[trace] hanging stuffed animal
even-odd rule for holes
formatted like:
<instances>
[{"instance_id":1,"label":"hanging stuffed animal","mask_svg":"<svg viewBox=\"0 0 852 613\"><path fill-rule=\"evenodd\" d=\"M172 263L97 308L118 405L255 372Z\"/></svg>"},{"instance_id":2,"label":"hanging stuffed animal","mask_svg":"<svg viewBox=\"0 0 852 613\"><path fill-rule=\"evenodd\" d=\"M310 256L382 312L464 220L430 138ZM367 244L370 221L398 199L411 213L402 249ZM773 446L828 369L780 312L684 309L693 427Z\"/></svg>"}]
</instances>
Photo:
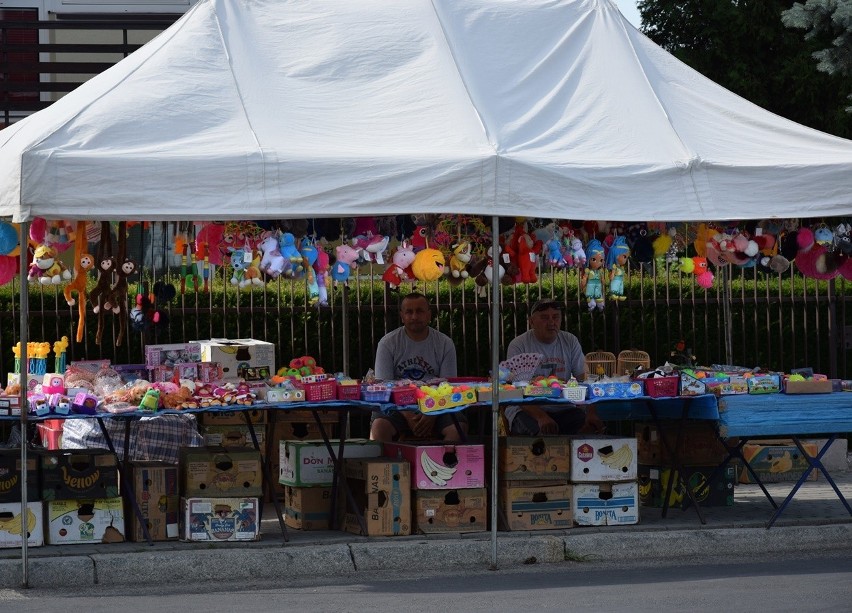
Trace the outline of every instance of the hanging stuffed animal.
<instances>
[{"instance_id":1,"label":"hanging stuffed animal","mask_svg":"<svg viewBox=\"0 0 852 613\"><path fill-rule=\"evenodd\" d=\"M840 259L823 245L816 242L814 232L809 228L802 228L798 230L797 239L798 251L795 257L795 264L802 274L809 277L822 280L828 280L836 277L841 263Z\"/></svg>"},{"instance_id":2,"label":"hanging stuffed animal","mask_svg":"<svg viewBox=\"0 0 852 613\"><path fill-rule=\"evenodd\" d=\"M317 256L313 266L316 275L316 279L318 290L318 304L321 306L328 306L328 288L329 280L328 275L330 267L330 261L329 256L325 249L320 245L316 246L317 252Z\"/></svg>"},{"instance_id":3,"label":"hanging stuffed animal","mask_svg":"<svg viewBox=\"0 0 852 613\"><path fill-rule=\"evenodd\" d=\"M424 281L436 281L443 275L446 262L444 255L441 251L427 247L417 253L411 267L415 277L419 280Z\"/></svg>"},{"instance_id":4,"label":"hanging stuffed animal","mask_svg":"<svg viewBox=\"0 0 852 613\"><path fill-rule=\"evenodd\" d=\"M279 248L281 256L290 263L289 272L284 272L289 276L294 276L303 271L302 257L297 247L294 235L289 232L284 232L279 239Z\"/></svg>"},{"instance_id":5,"label":"hanging stuffed animal","mask_svg":"<svg viewBox=\"0 0 852 613\"><path fill-rule=\"evenodd\" d=\"M96 285L90 293L89 298L94 313L98 315L98 323L96 335L96 344L101 345L104 322L104 309L102 309L102 302L108 294L112 286L112 282L115 265L115 260L112 255L111 231L109 222L101 221L101 234L96 261L98 276Z\"/></svg>"},{"instance_id":6,"label":"hanging stuffed animal","mask_svg":"<svg viewBox=\"0 0 852 613\"><path fill-rule=\"evenodd\" d=\"M318 257L318 252L312 240L306 236L302 240L300 244L300 252L302 256L302 262L306 277L308 295L308 299L311 304L318 302L319 298L319 285L317 279L317 275L314 269L314 265Z\"/></svg>"},{"instance_id":7,"label":"hanging stuffed animal","mask_svg":"<svg viewBox=\"0 0 852 613\"><path fill-rule=\"evenodd\" d=\"M134 261L126 257L126 245L127 241L126 228L126 222L122 221L119 225L118 232L118 265L115 271L117 280L103 299L103 310L110 310L119 317L119 333L116 339L116 346L121 346L128 323L128 277L136 273L136 265Z\"/></svg>"},{"instance_id":8,"label":"hanging stuffed animal","mask_svg":"<svg viewBox=\"0 0 852 613\"><path fill-rule=\"evenodd\" d=\"M502 255L501 250L499 245L493 245L488 254L483 256L472 262L469 268L470 274L477 286L477 295L484 297L487 296L487 287L492 281L494 263L496 254L498 280L502 283L507 275L506 269L501 262Z\"/></svg>"},{"instance_id":9,"label":"hanging stuffed animal","mask_svg":"<svg viewBox=\"0 0 852 613\"><path fill-rule=\"evenodd\" d=\"M350 242L359 252L359 257L363 263L374 263L384 265L385 263L383 254L389 244L390 236L375 235L369 234L353 237Z\"/></svg>"},{"instance_id":10,"label":"hanging stuffed animal","mask_svg":"<svg viewBox=\"0 0 852 613\"><path fill-rule=\"evenodd\" d=\"M465 269L470 262L472 255L472 246L470 242L466 241L460 241L452 246L453 250L449 263L450 278L461 281L469 276L469 272Z\"/></svg>"},{"instance_id":11,"label":"hanging stuffed animal","mask_svg":"<svg viewBox=\"0 0 852 613\"><path fill-rule=\"evenodd\" d=\"M260 276L260 256L255 254L249 247L241 248L228 247L231 253L230 262L232 269L232 275L230 283L241 288L264 285Z\"/></svg>"},{"instance_id":12,"label":"hanging stuffed animal","mask_svg":"<svg viewBox=\"0 0 852 613\"><path fill-rule=\"evenodd\" d=\"M714 275L709 269L707 258L697 256L690 258L681 258L680 263L680 270L686 273L695 274L697 284L704 289L711 289L714 279Z\"/></svg>"},{"instance_id":13,"label":"hanging stuffed animal","mask_svg":"<svg viewBox=\"0 0 852 613\"><path fill-rule=\"evenodd\" d=\"M574 236L569 239L565 239L570 255L570 261L574 267L581 270L585 267L587 260L587 256L581 240L578 237Z\"/></svg>"},{"instance_id":14,"label":"hanging stuffed animal","mask_svg":"<svg viewBox=\"0 0 852 613\"><path fill-rule=\"evenodd\" d=\"M413 249L407 241L403 241L397 248L392 258L392 262L385 271L382 278L391 290L396 290L403 283L414 281L414 273L411 267L415 259L416 255Z\"/></svg>"},{"instance_id":15,"label":"hanging stuffed animal","mask_svg":"<svg viewBox=\"0 0 852 613\"><path fill-rule=\"evenodd\" d=\"M331 269L331 276L336 282L347 283L353 269L357 268L358 251L350 245L344 243L335 248L336 257L336 261Z\"/></svg>"},{"instance_id":16,"label":"hanging stuffed animal","mask_svg":"<svg viewBox=\"0 0 852 613\"><path fill-rule=\"evenodd\" d=\"M284 257L279 248L279 238L273 233L264 234L258 246L262 256L259 266L259 271L274 279L285 273L292 265L289 260Z\"/></svg>"},{"instance_id":17,"label":"hanging stuffed animal","mask_svg":"<svg viewBox=\"0 0 852 613\"><path fill-rule=\"evenodd\" d=\"M624 279L626 272L627 261L630 254L630 250L625 236L617 236L614 239L607 253L606 262L606 268L609 274L609 294L610 298L616 301L622 301L626 299L624 292Z\"/></svg>"},{"instance_id":18,"label":"hanging stuffed animal","mask_svg":"<svg viewBox=\"0 0 852 613\"><path fill-rule=\"evenodd\" d=\"M88 277L88 271L94 267L95 262L93 256L87 252L87 240L86 221L78 221L76 226L74 256L74 275L71 282L63 288L63 293L67 303L70 306L78 305L78 321L76 339L78 343L83 341L85 329L85 315L87 298L86 292ZM77 291L76 300L71 293Z\"/></svg>"},{"instance_id":19,"label":"hanging stuffed animal","mask_svg":"<svg viewBox=\"0 0 852 613\"><path fill-rule=\"evenodd\" d=\"M63 280L67 280L71 279L71 273L58 258L58 254L55 248L48 244L42 244L35 249L32 263L29 269L28 279L37 279L40 284L45 285L51 284L56 285L60 284Z\"/></svg>"},{"instance_id":20,"label":"hanging stuffed animal","mask_svg":"<svg viewBox=\"0 0 852 613\"><path fill-rule=\"evenodd\" d=\"M553 268L563 268L570 264L566 259L563 250L563 246L561 237L555 233L544 245L547 252L547 263Z\"/></svg>"},{"instance_id":21,"label":"hanging stuffed animal","mask_svg":"<svg viewBox=\"0 0 852 613\"><path fill-rule=\"evenodd\" d=\"M592 239L586 246L586 252L588 256L587 266L582 273L580 280L580 288L584 293L587 300L587 305L590 312L596 309L603 310L605 306L604 291L604 285L606 281L605 258L604 248L601 242L596 239Z\"/></svg>"}]
</instances>

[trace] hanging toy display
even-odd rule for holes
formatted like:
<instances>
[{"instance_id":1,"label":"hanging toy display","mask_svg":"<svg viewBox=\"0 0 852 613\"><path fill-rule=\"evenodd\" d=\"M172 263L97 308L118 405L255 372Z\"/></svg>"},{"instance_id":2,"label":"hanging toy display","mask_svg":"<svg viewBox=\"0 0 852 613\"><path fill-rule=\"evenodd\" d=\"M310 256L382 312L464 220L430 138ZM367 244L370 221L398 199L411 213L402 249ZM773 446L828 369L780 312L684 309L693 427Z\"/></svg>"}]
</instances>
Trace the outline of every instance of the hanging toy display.
<instances>
[{"instance_id":1,"label":"hanging toy display","mask_svg":"<svg viewBox=\"0 0 852 613\"><path fill-rule=\"evenodd\" d=\"M566 258L565 247L563 244L561 233L555 228L551 237L544 244L544 249L546 252L546 263L553 268L560 269L570 265Z\"/></svg>"},{"instance_id":2,"label":"hanging toy display","mask_svg":"<svg viewBox=\"0 0 852 613\"><path fill-rule=\"evenodd\" d=\"M384 255L390 240L390 236L374 235L368 232L366 235L360 235L351 239L350 244L359 252L359 261L362 263L373 263L385 265Z\"/></svg>"},{"instance_id":3,"label":"hanging toy display","mask_svg":"<svg viewBox=\"0 0 852 613\"><path fill-rule=\"evenodd\" d=\"M714 279L714 275L709 269L708 262L706 258L695 256L697 257L687 258L685 257L680 259L680 270L685 273L695 275L696 281L699 286L705 289L711 289Z\"/></svg>"},{"instance_id":4,"label":"hanging toy display","mask_svg":"<svg viewBox=\"0 0 852 613\"><path fill-rule=\"evenodd\" d=\"M283 271L286 276L294 277L303 272L303 267L302 256L296 244L295 236L289 232L283 232L279 238L279 250L281 255L289 265Z\"/></svg>"},{"instance_id":5,"label":"hanging toy display","mask_svg":"<svg viewBox=\"0 0 852 613\"><path fill-rule=\"evenodd\" d=\"M604 285L606 281L605 254L603 245L598 239L593 239L585 246L588 257L587 267L583 271L580 280L580 287L586 298L588 308L590 312L596 309L603 310L605 306L604 291Z\"/></svg>"},{"instance_id":6,"label":"hanging toy display","mask_svg":"<svg viewBox=\"0 0 852 613\"><path fill-rule=\"evenodd\" d=\"M828 280L837 276L839 267L841 263L834 253L830 252L825 246L816 241L814 230L804 227L799 229L796 237L798 248L795 258L796 267L804 276L822 280Z\"/></svg>"},{"instance_id":7,"label":"hanging toy display","mask_svg":"<svg viewBox=\"0 0 852 613\"><path fill-rule=\"evenodd\" d=\"M95 258L87 252L87 221L78 221L76 226L74 252L74 274L72 280L63 289L63 293L68 306L78 305L78 320L76 336L76 341L79 343L83 341L85 330L85 320L87 296L86 291L88 279L88 272L95 266ZM72 292L77 292L77 299L73 297Z\"/></svg>"},{"instance_id":8,"label":"hanging toy display","mask_svg":"<svg viewBox=\"0 0 852 613\"><path fill-rule=\"evenodd\" d=\"M536 272L538 257L543 245L540 240L536 239L529 233L527 220L521 218L517 218L513 233L505 245L504 252L508 254L512 262L517 266L517 270L512 279L514 283L532 284L538 281Z\"/></svg>"},{"instance_id":9,"label":"hanging toy display","mask_svg":"<svg viewBox=\"0 0 852 613\"><path fill-rule=\"evenodd\" d=\"M415 277L421 281L435 281L441 278L444 273L446 262L444 254L439 250L426 247L417 253L411 267Z\"/></svg>"},{"instance_id":10,"label":"hanging toy display","mask_svg":"<svg viewBox=\"0 0 852 613\"><path fill-rule=\"evenodd\" d=\"M391 290L397 290L402 283L412 282L414 279L414 273L411 267L415 259L416 255L412 247L407 241L403 241L397 248L392 257L392 262L388 266L383 275L382 278Z\"/></svg>"},{"instance_id":11,"label":"hanging toy display","mask_svg":"<svg viewBox=\"0 0 852 613\"><path fill-rule=\"evenodd\" d=\"M98 315L98 322L95 343L101 345L104 322L104 310L101 303L107 296L112 286L112 280L115 267L115 260L112 255L112 245L110 224L106 221L101 221L101 236L96 260L97 264L98 276L96 285L90 293L89 298L94 313Z\"/></svg>"},{"instance_id":12,"label":"hanging toy display","mask_svg":"<svg viewBox=\"0 0 852 613\"><path fill-rule=\"evenodd\" d=\"M346 283L348 280L353 270L357 269L358 251L348 244L344 243L335 248L336 260L331 269L331 275L334 280L340 283Z\"/></svg>"},{"instance_id":13,"label":"hanging toy display","mask_svg":"<svg viewBox=\"0 0 852 613\"><path fill-rule=\"evenodd\" d=\"M259 267L259 271L275 280L293 266L282 254L279 247L279 239L276 233L272 232L267 232L261 235L261 240L258 245L258 249L262 255Z\"/></svg>"},{"instance_id":14,"label":"hanging toy display","mask_svg":"<svg viewBox=\"0 0 852 613\"><path fill-rule=\"evenodd\" d=\"M255 253L247 241L245 246L241 248L229 247L230 255L230 264L232 269L231 284L241 288L256 286L262 286L263 282L259 266L260 262L260 256Z\"/></svg>"},{"instance_id":15,"label":"hanging toy display","mask_svg":"<svg viewBox=\"0 0 852 613\"><path fill-rule=\"evenodd\" d=\"M318 290L318 306L328 306L328 288L330 281L329 277L330 263L330 259L328 253L322 245L316 245L317 253L316 261L313 266L316 275L316 279Z\"/></svg>"},{"instance_id":16,"label":"hanging toy display","mask_svg":"<svg viewBox=\"0 0 852 613\"><path fill-rule=\"evenodd\" d=\"M103 310L110 310L119 317L119 333L115 342L117 347L121 346L128 323L128 277L136 273L136 263L126 256L127 245L126 222L122 221L119 224L117 241L118 245L118 256L115 271L116 280L109 292L103 299Z\"/></svg>"},{"instance_id":17,"label":"hanging toy display","mask_svg":"<svg viewBox=\"0 0 852 613\"><path fill-rule=\"evenodd\" d=\"M71 279L71 273L58 258L58 251L51 245L46 243L37 246L33 254L33 259L29 269L28 278L31 280L36 280L43 285L59 285L62 281Z\"/></svg>"},{"instance_id":18,"label":"hanging toy display","mask_svg":"<svg viewBox=\"0 0 852 613\"><path fill-rule=\"evenodd\" d=\"M461 240L457 243L452 245L453 251L449 261L450 282L454 281L459 282L469 277L469 273L466 269L470 262L472 255L472 244L467 241Z\"/></svg>"},{"instance_id":19,"label":"hanging toy display","mask_svg":"<svg viewBox=\"0 0 852 613\"><path fill-rule=\"evenodd\" d=\"M630 250L625 236L617 236L614 239L607 253L606 260L606 268L609 274L609 295L612 300L619 301L623 301L627 298L624 294L624 283L627 261L630 254Z\"/></svg>"}]
</instances>

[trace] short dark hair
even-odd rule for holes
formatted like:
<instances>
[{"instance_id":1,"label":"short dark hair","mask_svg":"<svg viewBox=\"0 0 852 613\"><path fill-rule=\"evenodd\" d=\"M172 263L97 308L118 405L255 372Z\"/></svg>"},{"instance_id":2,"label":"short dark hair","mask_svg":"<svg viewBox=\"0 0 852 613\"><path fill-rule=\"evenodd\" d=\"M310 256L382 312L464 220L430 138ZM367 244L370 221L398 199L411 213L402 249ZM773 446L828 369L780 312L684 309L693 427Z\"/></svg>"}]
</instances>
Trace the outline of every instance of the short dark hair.
<instances>
[{"instance_id":1,"label":"short dark hair","mask_svg":"<svg viewBox=\"0 0 852 613\"><path fill-rule=\"evenodd\" d=\"M529 311L529 315L532 315L540 311L551 309L563 310L563 304L557 300L551 299L540 299L532 304Z\"/></svg>"},{"instance_id":2,"label":"short dark hair","mask_svg":"<svg viewBox=\"0 0 852 613\"><path fill-rule=\"evenodd\" d=\"M431 304L428 298L425 294L418 292L410 292L402 297L400 301L399 307L401 311L404 301L409 299L416 300L421 298L425 300L430 310L431 310Z\"/></svg>"}]
</instances>

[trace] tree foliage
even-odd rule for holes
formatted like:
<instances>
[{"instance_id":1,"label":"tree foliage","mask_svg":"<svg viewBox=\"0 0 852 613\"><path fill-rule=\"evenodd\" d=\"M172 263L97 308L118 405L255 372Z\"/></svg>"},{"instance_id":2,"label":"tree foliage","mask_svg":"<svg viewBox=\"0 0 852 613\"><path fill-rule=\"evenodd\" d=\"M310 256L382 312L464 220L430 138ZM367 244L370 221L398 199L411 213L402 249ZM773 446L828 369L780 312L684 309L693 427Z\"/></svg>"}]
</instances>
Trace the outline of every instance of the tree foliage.
<instances>
[{"instance_id":1,"label":"tree foliage","mask_svg":"<svg viewBox=\"0 0 852 613\"><path fill-rule=\"evenodd\" d=\"M791 6L789 0L639 0L638 5L644 33L679 59L716 82L760 106L796 122L843 137L852 138L852 116L845 112L848 79L839 74L828 74L814 69L813 54L822 48L819 40L804 39L800 33L786 28L781 14Z\"/></svg>"}]
</instances>

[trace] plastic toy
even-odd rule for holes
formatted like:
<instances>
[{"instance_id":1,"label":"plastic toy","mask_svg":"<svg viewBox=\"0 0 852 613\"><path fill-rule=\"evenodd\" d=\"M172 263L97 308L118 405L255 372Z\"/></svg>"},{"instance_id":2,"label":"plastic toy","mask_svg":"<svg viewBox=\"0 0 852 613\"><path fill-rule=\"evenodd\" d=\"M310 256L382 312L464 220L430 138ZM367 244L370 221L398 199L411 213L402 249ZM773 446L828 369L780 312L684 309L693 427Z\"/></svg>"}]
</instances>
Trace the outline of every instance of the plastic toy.
<instances>
[{"instance_id":1,"label":"plastic toy","mask_svg":"<svg viewBox=\"0 0 852 613\"><path fill-rule=\"evenodd\" d=\"M586 247L588 258L587 266L584 270L581 276L580 283L581 289L586 297L589 311L593 311L596 308L601 311L605 307L604 290L604 284L606 280L606 272L604 268L604 263L605 257L603 245L596 239L592 239Z\"/></svg>"},{"instance_id":2,"label":"plastic toy","mask_svg":"<svg viewBox=\"0 0 852 613\"><path fill-rule=\"evenodd\" d=\"M630 249L624 236L618 236L614 240L607 254L606 261L606 267L609 272L609 292L610 298L616 301L622 301L626 299L624 295L624 283L625 269L630 252Z\"/></svg>"}]
</instances>

